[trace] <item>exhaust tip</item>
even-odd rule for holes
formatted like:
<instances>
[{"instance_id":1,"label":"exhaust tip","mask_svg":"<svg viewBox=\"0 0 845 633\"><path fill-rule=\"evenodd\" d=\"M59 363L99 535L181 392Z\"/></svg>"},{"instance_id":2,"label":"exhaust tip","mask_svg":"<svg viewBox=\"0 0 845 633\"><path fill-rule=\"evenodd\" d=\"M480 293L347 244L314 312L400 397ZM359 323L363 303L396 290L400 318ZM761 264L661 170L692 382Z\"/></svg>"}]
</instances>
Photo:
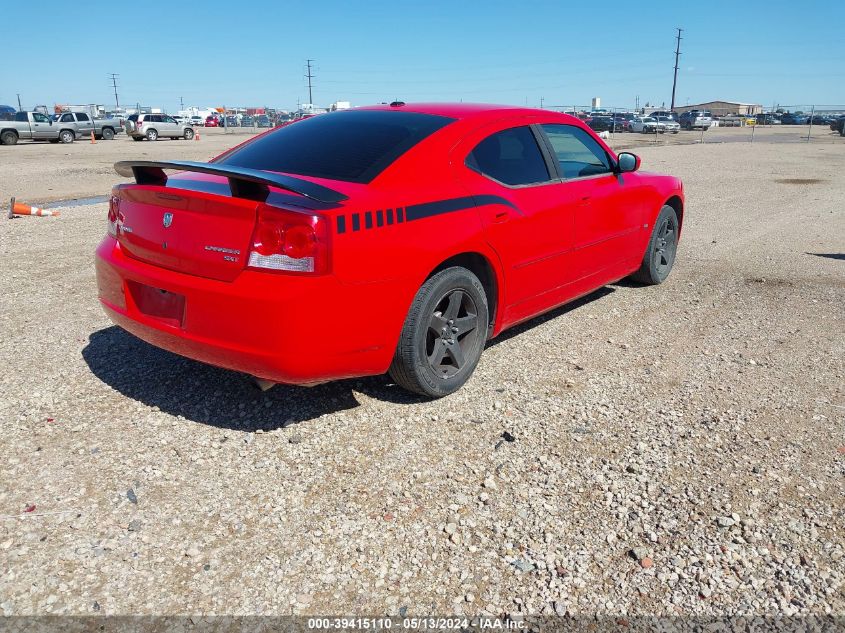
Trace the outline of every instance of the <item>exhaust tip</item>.
<instances>
[{"instance_id":1,"label":"exhaust tip","mask_svg":"<svg viewBox=\"0 0 845 633\"><path fill-rule=\"evenodd\" d=\"M253 376L253 380L257 387L263 392L265 392L277 385L278 383L268 380Z\"/></svg>"}]
</instances>

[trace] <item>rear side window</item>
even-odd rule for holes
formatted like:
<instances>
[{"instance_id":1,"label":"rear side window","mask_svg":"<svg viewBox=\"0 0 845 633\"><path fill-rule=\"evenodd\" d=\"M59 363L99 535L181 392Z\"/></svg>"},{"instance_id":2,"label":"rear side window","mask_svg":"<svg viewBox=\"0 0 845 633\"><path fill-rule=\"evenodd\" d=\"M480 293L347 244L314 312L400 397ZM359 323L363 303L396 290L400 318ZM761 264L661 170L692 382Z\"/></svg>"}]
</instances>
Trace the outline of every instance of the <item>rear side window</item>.
<instances>
[{"instance_id":1,"label":"rear side window","mask_svg":"<svg viewBox=\"0 0 845 633\"><path fill-rule=\"evenodd\" d=\"M88 121L90 120L87 114L82 113L78 113L76 116L78 121Z\"/></svg>"},{"instance_id":2,"label":"rear side window","mask_svg":"<svg viewBox=\"0 0 845 633\"><path fill-rule=\"evenodd\" d=\"M570 179L607 173L611 171L610 162L606 152L592 137L589 133L582 129L574 126L559 124L546 124L541 126L549 139L559 164L561 173L564 179Z\"/></svg>"},{"instance_id":3,"label":"rear side window","mask_svg":"<svg viewBox=\"0 0 845 633\"><path fill-rule=\"evenodd\" d=\"M468 167L502 183L513 186L547 182L550 178L546 163L533 133L529 127L523 126L501 131L491 135L479 143L468 156L466 163Z\"/></svg>"},{"instance_id":4,"label":"rear side window","mask_svg":"<svg viewBox=\"0 0 845 633\"><path fill-rule=\"evenodd\" d=\"M28 117L26 112L17 112L15 115L15 121L20 122L28 122Z\"/></svg>"},{"instance_id":5,"label":"rear side window","mask_svg":"<svg viewBox=\"0 0 845 633\"><path fill-rule=\"evenodd\" d=\"M72 114L63 114L60 121L66 123L70 122L74 122L74 118Z\"/></svg>"},{"instance_id":6,"label":"rear side window","mask_svg":"<svg viewBox=\"0 0 845 633\"><path fill-rule=\"evenodd\" d=\"M323 114L284 127L232 151L220 160L221 164L367 184L399 157L428 136L454 120L450 118L420 113L396 111L368 111L364 110Z\"/></svg>"}]
</instances>

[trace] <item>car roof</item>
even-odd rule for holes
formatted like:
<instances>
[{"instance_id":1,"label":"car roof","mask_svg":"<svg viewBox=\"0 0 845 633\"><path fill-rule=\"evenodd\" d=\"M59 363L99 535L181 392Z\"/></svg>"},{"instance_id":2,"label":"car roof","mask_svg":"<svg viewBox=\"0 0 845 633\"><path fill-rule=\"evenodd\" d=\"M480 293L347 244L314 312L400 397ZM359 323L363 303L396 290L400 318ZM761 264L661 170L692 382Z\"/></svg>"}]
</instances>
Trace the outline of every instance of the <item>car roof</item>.
<instances>
[{"instance_id":1,"label":"car roof","mask_svg":"<svg viewBox=\"0 0 845 633\"><path fill-rule=\"evenodd\" d=\"M392 106L387 104L359 107L352 110L367 110L400 111L422 113L443 116L456 119L468 119L500 112L509 115L548 113L552 111L527 108L518 106L475 103L443 103L431 102L429 103L406 103L400 106Z\"/></svg>"}]
</instances>

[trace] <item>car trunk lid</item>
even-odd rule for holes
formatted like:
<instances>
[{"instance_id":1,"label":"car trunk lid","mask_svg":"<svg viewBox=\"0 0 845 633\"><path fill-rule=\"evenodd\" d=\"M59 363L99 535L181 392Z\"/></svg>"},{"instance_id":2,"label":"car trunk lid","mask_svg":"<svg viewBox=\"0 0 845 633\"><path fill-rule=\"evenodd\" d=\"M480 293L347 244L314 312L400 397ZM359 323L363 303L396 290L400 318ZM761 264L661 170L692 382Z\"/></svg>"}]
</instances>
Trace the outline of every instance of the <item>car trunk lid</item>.
<instances>
[{"instance_id":1,"label":"car trunk lid","mask_svg":"<svg viewBox=\"0 0 845 633\"><path fill-rule=\"evenodd\" d=\"M125 253L134 258L154 265L189 274L224 281L232 281L243 269L246 263L258 205L256 201L218 196L154 186L130 186L120 190L120 216L118 240Z\"/></svg>"}]
</instances>

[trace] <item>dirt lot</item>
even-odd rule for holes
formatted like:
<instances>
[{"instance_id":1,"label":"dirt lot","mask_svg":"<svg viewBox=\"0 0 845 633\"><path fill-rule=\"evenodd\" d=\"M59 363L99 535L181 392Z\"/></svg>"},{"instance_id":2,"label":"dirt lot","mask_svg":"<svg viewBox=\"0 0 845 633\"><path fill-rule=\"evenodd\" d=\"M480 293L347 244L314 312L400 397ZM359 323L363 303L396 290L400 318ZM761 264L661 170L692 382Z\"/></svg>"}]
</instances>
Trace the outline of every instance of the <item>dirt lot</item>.
<instances>
[{"instance_id":1,"label":"dirt lot","mask_svg":"<svg viewBox=\"0 0 845 633\"><path fill-rule=\"evenodd\" d=\"M96 300L91 253L106 229L104 204L65 208L62 217L4 220L0 229L1 329L0 608L3 613L148 614L441 614L522 613L720 615L773 614L845 614L845 219L845 143L829 135L809 144L791 141L797 130L771 130L778 143L714 143L641 147L644 167L682 176L689 200L679 259L670 280L656 288L614 285L504 335L487 348L474 378L458 394L438 402L414 400L382 378L345 381L310 389L278 387L262 395L244 376L183 359L141 342L109 324ZM232 141L209 133L199 143L178 141L19 146L0 150L0 193L34 201L104 194L117 178L108 171L111 161L143 155L205 160ZM748 130L723 130L735 141Z\"/></svg>"}]
</instances>

